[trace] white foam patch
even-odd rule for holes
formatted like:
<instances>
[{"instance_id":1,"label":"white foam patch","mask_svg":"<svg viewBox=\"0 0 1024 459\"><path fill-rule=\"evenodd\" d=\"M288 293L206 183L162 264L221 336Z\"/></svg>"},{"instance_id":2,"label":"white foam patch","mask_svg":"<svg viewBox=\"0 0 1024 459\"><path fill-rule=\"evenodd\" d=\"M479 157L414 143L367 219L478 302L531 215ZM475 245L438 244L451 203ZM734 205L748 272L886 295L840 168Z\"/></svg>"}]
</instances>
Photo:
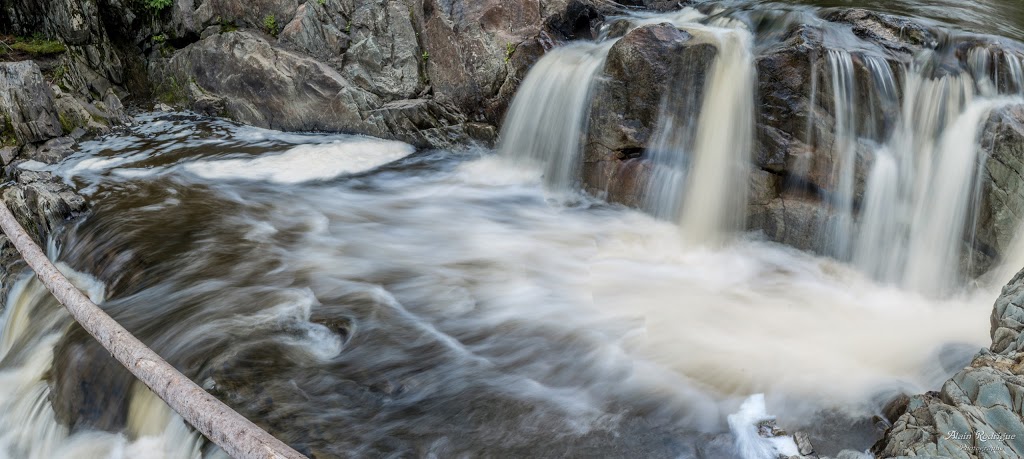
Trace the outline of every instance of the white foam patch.
<instances>
[{"instance_id":1,"label":"white foam patch","mask_svg":"<svg viewBox=\"0 0 1024 459\"><path fill-rule=\"evenodd\" d=\"M352 138L354 139L323 144L297 146L284 153L272 155L264 155L250 159L205 160L190 163L183 165L186 171L210 180L229 179L262 180L283 184L294 184L310 181L330 179L341 175L358 173L370 170L412 154L415 150L413 146L401 142L367 138Z\"/></svg>"},{"instance_id":2,"label":"white foam patch","mask_svg":"<svg viewBox=\"0 0 1024 459\"><path fill-rule=\"evenodd\" d=\"M48 171L52 169L52 166L35 160L28 160L18 165L18 168L25 170L34 171Z\"/></svg>"},{"instance_id":3,"label":"white foam patch","mask_svg":"<svg viewBox=\"0 0 1024 459\"><path fill-rule=\"evenodd\" d=\"M800 452L792 437L784 436L767 438L760 435L758 426L761 422L775 420L774 416L769 415L766 410L764 394L756 394L749 397L742 405L739 412L728 416L729 426L735 437L735 444L740 457L747 459L774 459L781 456L786 457L799 456Z\"/></svg>"}]
</instances>

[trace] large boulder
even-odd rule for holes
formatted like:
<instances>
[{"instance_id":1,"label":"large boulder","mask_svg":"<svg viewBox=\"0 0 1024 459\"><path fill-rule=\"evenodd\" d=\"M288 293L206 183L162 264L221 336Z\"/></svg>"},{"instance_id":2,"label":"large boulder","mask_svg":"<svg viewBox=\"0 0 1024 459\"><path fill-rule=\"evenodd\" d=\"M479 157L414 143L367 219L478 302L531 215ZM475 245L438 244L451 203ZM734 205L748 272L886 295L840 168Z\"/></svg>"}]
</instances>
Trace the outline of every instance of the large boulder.
<instances>
[{"instance_id":1,"label":"large boulder","mask_svg":"<svg viewBox=\"0 0 1024 459\"><path fill-rule=\"evenodd\" d=\"M979 208L975 239L975 250L985 255L989 262L996 261L999 255L1008 253L1024 217L1024 152L1024 105L1016 105L993 112L990 116L982 137L982 149L986 152L981 176L982 180L981 187L982 194Z\"/></svg>"},{"instance_id":2,"label":"large boulder","mask_svg":"<svg viewBox=\"0 0 1024 459\"><path fill-rule=\"evenodd\" d=\"M717 53L713 45L703 42L667 23L643 26L630 31L612 46L607 57L602 78L595 89L590 115L588 134L585 145L583 173L585 186L591 192L614 202L638 206L650 174L650 167L639 159L648 145L667 97L700 101L707 72Z\"/></svg>"},{"instance_id":3,"label":"large boulder","mask_svg":"<svg viewBox=\"0 0 1024 459\"><path fill-rule=\"evenodd\" d=\"M458 111L444 106L433 100L409 100L386 102L376 95L353 84L334 68L307 56L286 50L269 41L262 35L246 31L239 31L212 35L183 49L168 60L154 63L153 75L159 75L161 91L168 92L171 99L183 100L199 111L230 117L242 122L258 126L289 131L324 131L357 133L402 140L421 146L444 146L468 141L463 124L465 120Z\"/></svg>"}]
</instances>

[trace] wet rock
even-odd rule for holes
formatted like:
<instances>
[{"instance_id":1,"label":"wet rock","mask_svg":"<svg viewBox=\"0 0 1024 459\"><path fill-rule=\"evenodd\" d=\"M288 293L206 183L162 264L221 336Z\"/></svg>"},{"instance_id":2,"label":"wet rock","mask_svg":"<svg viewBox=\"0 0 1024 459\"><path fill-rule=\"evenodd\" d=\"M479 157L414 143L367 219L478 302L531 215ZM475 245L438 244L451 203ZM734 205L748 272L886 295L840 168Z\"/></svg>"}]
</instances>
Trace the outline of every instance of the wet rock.
<instances>
[{"instance_id":1,"label":"wet rock","mask_svg":"<svg viewBox=\"0 0 1024 459\"><path fill-rule=\"evenodd\" d=\"M975 239L975 250L995 259L1008 252L1021 222L1024 218L1024 157L1024 105L1017 105L994 112L990 117L985 130L981 136L983 150L988 154L982 166L982 193ZM983 265L978 267L979 272L991 266Z\"/></svg>"},{"instance_id":2,"label":"wet rock","mask_svg":"<svg viewBox=\"0 0 1024 459\"><path fill-rule=\"evenodd\" d=\"M649 164L637 160L644 152L657 125L660 111L665 99L670 96L689 97L699 101L707 71L718 51L712 45L694 42L691 35L668 24L643 26L629 32L611 48L604 69L604 79L595 87L584 154L583 178L585 186L589 191L612 201L632 206L640 206L650 175ZM679 90L672 82L687 86L685 90Z\"/></svg>"},{"instance_id":3,"label":"wet rock","mask_svg":"<svg viewBox=\"0 0 1024 459\"><path fill-rule=\"evenodd\" d=\"M844 9L826 16L826 20L850 24L854 33L860 38L877 43L895 52L910 54L922 48L933 46L938 40L935 34L914 21L896 16L860 9Z\"/></svg>"},{"instance_id":4,"label":"wet rock","mask_svg":"<svg viewBox=\"0 0 1024 459\"><path fill-rule=\"evenodd\" d=\"M426 79L438 99L450 103L472 120L496 125L503 115L526 69L534 60L536 49L549 49L559 41L593 36L597 22L604 15L622 11L614 2L587 0L556 0L544 2L509 2L493 0L476 1L422 0L413 5L414 26L419 30ZM521 52L526 52L525 59L516 59Z\"/></svg>"},{"instance_id":5,"label":"wet rock","mask_svg":"<svg viewBox=\"0 0 1024 459\"><path fill-rule=\"evenodd\" d=\"M63 134L50 88L43 78L38 65L31 61L10 63L0 63L0 117L2 117L0 128L1 141L6 144L20 144L44 141Z\"/></svg>"},{"instance_id":6,"label":"wet rock","mask_svg":"<svg viewBox=\"0 0 1024 459\"><path fill-rule=\"evenodd\" d=\"M992 346L975 357L969 366L960 371L944 384L940 391L912 396L906 401L904 411L872 450L881 457L923 455L963 458L986 457L1021 457L1024 453L1024 380L1024 341L1021 337L1021 321L1024 317L1020 305L1024 303L1024 270L1004 288L992 314Z\"/></svg>"},{"instance_id":7,"label":"wet rock","mask_svg":"<svg viewBox=\"0 0 1024 459\"><path fill-rule=\"evenodd\" d=\"M6 187L0 196L27 232L37 243L45 247L48 237L64 225L67 220L87 210L86 200L61 181L50 174L28 171L21 171L16 174L14 183ZM25 266L20 256L5 235L0 234L0 294L5 298L12 283L9 279L21 271Z\"/></svg>"},{"instance_id":8,"label":"wet rock","mask_svg":"<svg viewBox=\"0 0 1024 459\"><path fill-rule=\"evenodd\" d=\"M820 253L825 253L825 241L820 232L835 216L828 206L815 198L788 193L761 205L751 204L748 213L748 229L752 231L760 231L767 239L800 249Z\"/></svg>"},{"instance_id":9,"label":"wet rock","mask_svg":"<svg viewBox=\"0 0 1024 459\"><path fill-rule=\"evenodd\" d=\"M49 140L43 144L30 155L26 159L34 160L49 164L56 164L72 154L76 145L76 141L70 137L60 137Z\"/></svg>"},{"instance_id":10,"label":"wet rock","mask_svg":"<svg viewBox=\"0 0 1024 459\"><path fill-rule=\"evenodd\" d=\"M676 81L687 87L685 92L699 101L707 71L717 52L713 45L691 43L692 36L668 24L643 26L628 33L610 49L604 70L605 79L596 87L592 104L589 134L586 147L587 159L599 158L611 153L620 154L645 148L658 122L658 117L663 101L675 87L672 82Z\"/></svg>"}]
</instances>

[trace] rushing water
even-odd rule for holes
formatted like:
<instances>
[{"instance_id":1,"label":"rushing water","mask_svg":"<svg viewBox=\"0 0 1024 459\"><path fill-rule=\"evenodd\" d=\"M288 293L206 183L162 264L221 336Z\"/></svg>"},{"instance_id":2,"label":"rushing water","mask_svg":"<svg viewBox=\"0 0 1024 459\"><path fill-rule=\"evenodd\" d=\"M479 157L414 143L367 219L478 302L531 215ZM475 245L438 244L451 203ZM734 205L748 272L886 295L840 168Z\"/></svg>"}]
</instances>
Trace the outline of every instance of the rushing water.
<instances>
[{"instance_id":1,"label":"rushing water","mask_svg":"<svg viewBox=\"0 0 1024 459\"><path fill-rule=\"evenodd\" d=\"M759 404L738 407L748 394L767 393L767 408L791 426L811 426L821 410L839 410L840 419L865 419L877 409L869 400L891 391L933 388L949 369L937 356L945 345L983 346L988 312L995 292L985 290L936 301L880 284L839 263L757 240L740 240L714 250L680 240L676 225L581 197L573 207L554 206L546 199L539 174L508 167L502 159L478 154L417 154L382 168L324 181L319 162L356 153L386 162L398 144L359 138L282 135L223 123L166 117L142 117L134 134L95 142L57 170L91 193L98 208L62 236L58 258L99 277L77 276L110 313L168 360L300 449L326 455L408 453L556 456L597 451L622 457L730 457L743 434L735 419L758 419ZM80 425L73 434L57 424L46 401L46 373L67 318L35 281L25 281L13 292L4 317L4 347L0 377L12 382L0 423L16 426L0 442L16 456L53 457L55 451L71 451L75 457L137 456L137 451L193 457L206 450L151 394L133 388L104 409L125 414L114 435ZM269 172L257 167L272 158L312 149L322 153L309 166ZM106 356L92 345L66 346L58 349L79 349L72 355L56 355L57 365L74 358L91 366ZM855 433L848 447L865 448L873 434ZM122 375L100 383L132 388L130 376ZM821 438L850 438L817 425ZM864 329L886 339L864 340Z\"/></svg>"},{"instance_id":2,"label":"rushing water","mask_svg":"<svg viewBox=\"0 0 1024 459\"><path fill-rule=\"evenodd\" d=\"M418 152L406 144L356 136L279 133L186 114L142 114L128 131L84 144L81 152L50 169L90 197L94 210L54 237L50 251L67 273L118 321L208 390L301 451L319 457L354 456L680 457L760 459L794 451L791 438L762 439L755 424L776 416L786 428L807 430L821 453L867 449L879 436L871 419L894 392L932 390L988 342L988 317L1001 280L955 289L960 247L976 196L977 136L988 114L1024 93L1020 61L1008 54L976 50L963 57L963 72L935 72L936 56L923 55L900 72L869 51L836 47L820 57L829 64L814 73L811 100L818 96L818 78L835 101L831 210L841 217L819 231L832 250L824 258L739 233L754 132L755 65L761 34L744 21L687 9L673 14L632 17L633 26L669 22L717 48L699 101L669 94L648 159L656 165L646 213L606 204L578 192L580 162L593 86L615 39L573 44L548 53L524 81L503 129L499 151ZM223 457L75 327L38 282L25 275L10 292L0 325L0 457ZM857 196L858 163L866 166L862 197Z\"/></svg>"}]
</instances>

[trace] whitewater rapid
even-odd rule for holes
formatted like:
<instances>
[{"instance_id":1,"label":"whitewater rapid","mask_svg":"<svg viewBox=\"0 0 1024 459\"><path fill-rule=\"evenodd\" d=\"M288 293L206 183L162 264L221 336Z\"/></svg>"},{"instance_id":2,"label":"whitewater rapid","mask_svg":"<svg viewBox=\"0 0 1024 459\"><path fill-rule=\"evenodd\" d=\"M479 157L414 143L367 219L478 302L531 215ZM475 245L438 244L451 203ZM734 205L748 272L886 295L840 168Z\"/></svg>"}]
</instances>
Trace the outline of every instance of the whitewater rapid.
<instances>
[{"instance_id":1,"label":"whitewater rapid","mask_svg":"<svg viewBox=\"0 0 1024 459\"><path fill-rule=\"evenodd\" d=\"M987 319L997 287L973 288L940 300L876 281L848 265L747 236L718 247L688 243L675 224L579 195L569 201L551 200L540 171L513 167L490 152L418 153L389 163L394 147L361 139L304 137L254 142L270 154L355 148L388 164L373 170L325 178L317 171L307 181L296 182L292 170L280 170L283 179L255 172L265 156L242 158L227 152L250 137L252 129L199 119L168 122L158 114L140 118L135 131L161 136L207 124L225 129L227 139L195 138L163 151L125 137L94 142L55 171L100 199L93 215L68 232L60 260L89 254L99 234L108 234L105 246L131 259L134 249L191 235L185 253L165 244L147 287L104 306L130 329L146 330L141 337L174 363L201 355L232 367L236 349L285 346L300 368L265 377L282 403L296 404L289 422L298 426L339 415L349 427L337 446L369 454L382 452L379 438L402 437L413 426L443 455L500 447L499 452L576 437L601 444L606 433L638 428L702 444L704 436L735 432L728 420L752 394L765 394L765 409L789 428L812 428L822 411L837 411L851 419L870 419L888 393L934 389L952 370L939 353L965 358L987 344ZM45 380L57 335L39 332L26 340L25 359L2 359L0 376L18 387L3 404L36 399L38 404L0 412L0 422L18 426L5 440L6 449L41 458L69 448L81 457L134 457L143 449L159 457L195 457L201 451L180 420L145 391L135 389L127 409L133 414L123 433L61 431L45 403ZM427 413L344 411L329 394L354 371L377 375L402 390L389 396L400 406L431 406ZM5 310L5 326L18 328L16 316L56 305L24 290L41 287L23 280ZM489 418L488 408L473 401L484 395L531 407L529 413L511 419ZM315 321L324 314L341 314L352 324L342 334ZM482 423L467 430L456 421L462 409ZM213 167L213 177L195 168L236 160L235 170ZM473 437L480 427L496 432L490 441ZM203 384L223 384L216 371ZM292 398L293 384L308 398Z\"/></svg>"}]
</instances>

